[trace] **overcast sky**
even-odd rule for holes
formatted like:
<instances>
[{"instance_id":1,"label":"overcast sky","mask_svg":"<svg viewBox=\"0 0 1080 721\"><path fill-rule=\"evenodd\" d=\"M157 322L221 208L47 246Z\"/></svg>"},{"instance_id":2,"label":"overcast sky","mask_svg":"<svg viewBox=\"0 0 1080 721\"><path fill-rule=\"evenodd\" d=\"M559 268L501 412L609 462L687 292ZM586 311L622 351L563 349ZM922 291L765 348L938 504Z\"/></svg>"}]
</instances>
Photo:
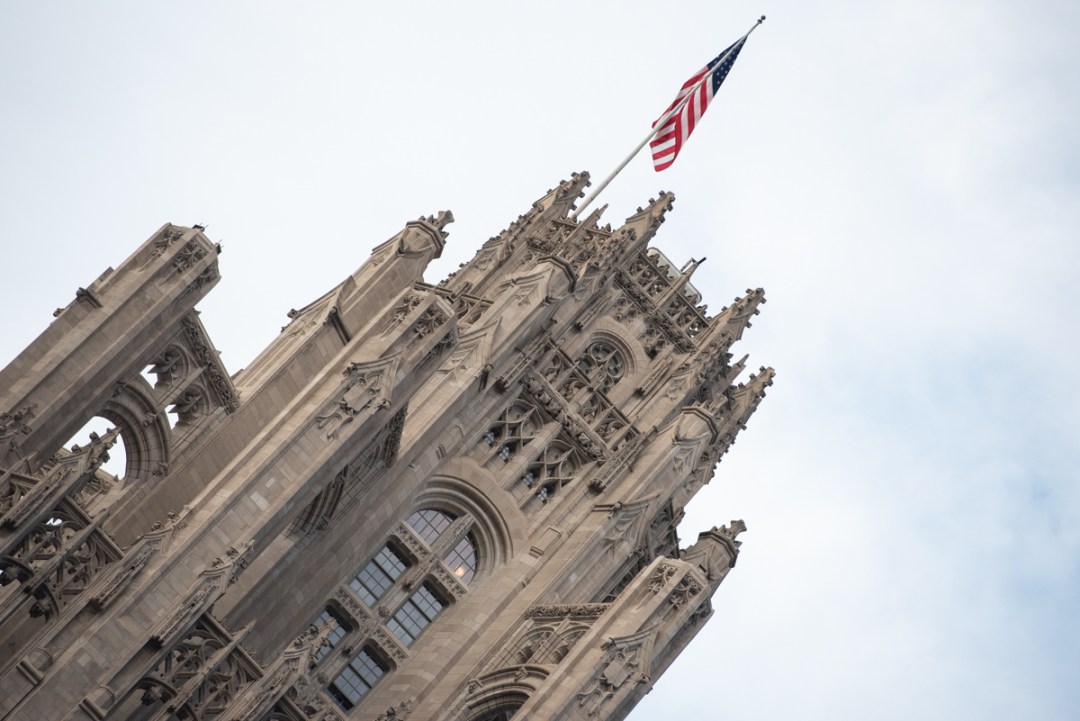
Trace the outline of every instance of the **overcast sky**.
<instances>
[{"instance_id":1,"label":"overcast sky","mask_svg":"<svg viewBox=\"0 0 1080 721\"><path fill-rule=\"evenodd\" d=\"M228 369L239 370L276 335L289 309L303 306L337 283L408 220L449 207L457 217L445 252L427 279L436 282L562 178L584 168L600 179L638 142L687 77L766 14L674 168L657 175L643 155L602 196L614 224L663 188L678 198L656 242L675 263L708 256L694 280L715 310L749 287L765 287L769 301L737 350L779 372L775 386L680 528L684 544L712 525L743 517L749 527L737 567L714 598L717 616L630 717L636 721L695 719L829 720L1075 719L1080 702L1080 519L1077 359L1080 67L1080 5L1075 2L840 2L380 3L192 2L1 3L0 247L4 277L0 365L18 353L84 285L120 262L163 223L202 224L223 244L222 281L200 308Z\"/></svg>"}]
</instances>

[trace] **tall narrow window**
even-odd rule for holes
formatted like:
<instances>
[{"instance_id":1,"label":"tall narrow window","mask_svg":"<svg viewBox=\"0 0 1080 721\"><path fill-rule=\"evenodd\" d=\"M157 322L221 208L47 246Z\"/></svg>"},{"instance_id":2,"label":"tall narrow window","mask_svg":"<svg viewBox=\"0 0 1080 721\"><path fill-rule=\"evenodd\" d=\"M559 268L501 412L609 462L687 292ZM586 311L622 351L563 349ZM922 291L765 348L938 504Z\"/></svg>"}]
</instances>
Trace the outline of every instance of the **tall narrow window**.
<instances>
[{"instance_id":1,"label":"tall narrow window","mask_svg":"<svg viewBox=\"0 0 1080 721\"><path fill-rule=\"evenodd\" d=\"M350 581L349 586L369 607L373 607L376 602L409 565L389 546L384 546L368 564Z\"/></svg>"},{"instance_id":2,"label":"tall narrow window","mask_svg":"<svg viewBox=\"0 0 1080 721\"><path fill-rule=\"evenodd\" d=\"M353 657L343 671L332 681L327 690L342 709L349 710L355 706L363 695L367 693L389 669L365 648Z\"/></svg>"},{"instance_id":3,"label":"tall narrow window","mask_svg":"<svg viewBox=\"0 0 1080 721\"><path fill-rule=\"evenodd\" d=\"M387 623L387 627L407 646L411 644L439 613L445 605L425 583L408 599Z\"/></svg>"},{"instance_id":4,"label":"tall narrow window","mask_svg":"<svg viewBox=\"0 0 1080 721\"><path fill-rule=\"evenodd\" d=\"M347 634L349 630L337 615L328 608L326 608L315 621L316 625L321 626L332 620L335 624L333 629L328 635L326 639L327 643L316 650L312 660L314 665L321 662L337 645Z\"/></svg>"}]
</instances>

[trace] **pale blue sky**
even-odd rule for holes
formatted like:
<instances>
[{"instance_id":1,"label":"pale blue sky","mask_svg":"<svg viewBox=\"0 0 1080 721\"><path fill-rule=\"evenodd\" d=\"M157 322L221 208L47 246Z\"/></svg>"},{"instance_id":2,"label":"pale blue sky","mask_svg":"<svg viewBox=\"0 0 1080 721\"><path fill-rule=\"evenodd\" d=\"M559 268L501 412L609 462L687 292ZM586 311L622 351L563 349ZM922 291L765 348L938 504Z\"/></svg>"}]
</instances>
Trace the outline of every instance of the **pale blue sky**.
<instances>
[{"instance_id":1,"label":"pale blue sky","mask_svg":"<svg viewBox=\"0 0 1080 721\"><path fill-rule=\"evenodd\" d=\"M740 517L748 522L740 562L714 599L717 616L630 718L885 720L1073 719L1080 704L1080 515L1077 357L1078 153L1080 5L1064 2L1000 2L784 2L675 2L678 17L655 2L427 3L373 10L354 2L8 3L1 4L0 251L6 276L0 362L8 361L50 321L52 312L167 221L202 225L223 244L222 281L203 305L203 318L231 371L243 367L299 308L339 281L408 219L449 207L458 219L429 280L437 281L572 170L604 176L640 138L686 77L765 13L769 19L751 40L673 169L657 176L643 156L602 197L615 223L663 188L679 198L657 242L674 262L708 255L695 280L714 309L749 287L765 286L770 300L741 344L752 366L773 365L779 377L757 415L688 513L680 535L689 544L700 530Z\"/></svg>"}]
</instances>

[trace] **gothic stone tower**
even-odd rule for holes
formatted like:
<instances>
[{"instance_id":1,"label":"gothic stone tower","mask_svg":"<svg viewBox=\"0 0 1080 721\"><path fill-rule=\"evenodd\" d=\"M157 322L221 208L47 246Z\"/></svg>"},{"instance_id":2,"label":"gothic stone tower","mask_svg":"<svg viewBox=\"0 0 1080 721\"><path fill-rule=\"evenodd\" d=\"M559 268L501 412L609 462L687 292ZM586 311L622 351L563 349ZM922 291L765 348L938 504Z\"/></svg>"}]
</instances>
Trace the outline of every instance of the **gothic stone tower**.
<instances>
[{"instance_id":1,"label":"gothic stone tower","mask_svg":"<svg viewBox=\"0 0 1080 721\"><path fill-rule=\"evenodd\" d=\"M218 250L199 227L163 226L120 266L88 285L0 376L0 716L13 721L69 720L330 721L466 721L623 719L711 615L710 597L736 562L742 521L706 531L682 549L675 532L686 502L704 485L772 382L771 369L736 381L745 364L728 353L765 299L757 289L710 317L690 281L696 261L679 270L649 244L674 199L664 193L615 229L599 226L599 210L580 223L567 218L589 177L582 173L555 187L438 287L421 282L425 266L442 252L450 213L410 222L341 283L300 311L249 368L229 376L193 307L218 282ZM119 479L100 468L119 436L127 453L126 470ZM67 448L75 432L97 415L115 428Z\"/></svg>"}]
</instances>

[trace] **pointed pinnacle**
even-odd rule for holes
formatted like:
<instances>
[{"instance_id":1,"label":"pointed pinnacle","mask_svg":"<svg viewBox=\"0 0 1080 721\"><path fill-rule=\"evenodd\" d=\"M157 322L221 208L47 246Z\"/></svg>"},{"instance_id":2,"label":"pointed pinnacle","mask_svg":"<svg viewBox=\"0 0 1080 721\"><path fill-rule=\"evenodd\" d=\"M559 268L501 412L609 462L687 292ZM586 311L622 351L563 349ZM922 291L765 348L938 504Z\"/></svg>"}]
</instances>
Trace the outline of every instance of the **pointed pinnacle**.
<instances>
[{"instance_id":1,"label":"pointed pinnacle","mask_svg":"<svg viewBox=\"0 0 1080 721\"><path fill-rule=\"evenodd\" d=\"M746 384L739 384L733 392L733 407L732 418L737 424L740 429L745 428L745 424L766 394L765 389L773 384L776 370L762 366L757 374L752 374Z\"/></svg>"},{"instance_id":2,"label":"pointed pinnacle","mask_svg":"<svg viewBox=\"0 0 1080 721\"><path fill-rule=\"evenodd\" d=\"M652 238L659 226L664 222L666 213L672 209L675 198L674 194L669 192L661 192L657 198L649 200L648 204L643 208L639 207L635 214L626 219L624 226L634 230L639 241L643 246Z\"/></svg>"},{"instance_id":3,"label":"pointed pinnacle","mask_svg":"<svg viewBox=\"0 0 1080 721\"><path fill-rule=\"evenodd\" d=\"M579 198L583 196L584 190L590 183L590 174L586 171L572 173L570 179L561 182L534 203L533 207L541 211L551 208L558 205L559 217L567 217Z\"/></svg>"},{"instance_id":4,"label":"pointed pinnacle","mask_svg":"<svg viewBox=\"0 0 1080 721\"><path fill-rule=\"evenodd\" d=\"M592 229L597 227L601 217L608 207L608 204L605 204L592 211L582 223L581 225L586 228Z\"/></svg>"},{"instance_id":5,"label":"pointed pinnacle","mask_svg":"<svg viewBox=\"0 0 1080 721\"><path fill-rule=\"evenodd\" d=\"M707 331L710 335L725 332L729 334L734 341L740 340L745 329L752 326L750 318L759 313L759 306L766 302L763 289L747 289L747 294L740 298L736 298L732 306L726 307L713 318Z\"/></svg>"}]
</instances>

